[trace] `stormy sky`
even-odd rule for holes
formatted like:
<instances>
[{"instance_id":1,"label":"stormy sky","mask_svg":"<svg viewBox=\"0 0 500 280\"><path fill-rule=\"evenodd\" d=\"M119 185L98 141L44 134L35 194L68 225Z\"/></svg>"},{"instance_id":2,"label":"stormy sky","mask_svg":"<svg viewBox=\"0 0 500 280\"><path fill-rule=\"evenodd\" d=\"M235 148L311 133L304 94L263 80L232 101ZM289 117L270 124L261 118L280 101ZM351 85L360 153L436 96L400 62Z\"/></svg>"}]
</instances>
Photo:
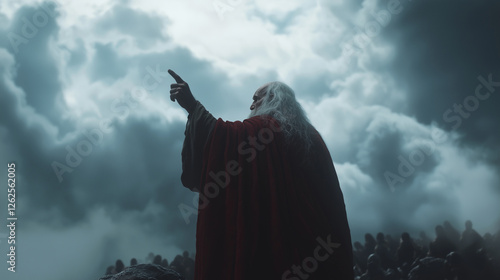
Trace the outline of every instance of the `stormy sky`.
<instances>
[{"instance_id":1,"label":"stormy sky","mask_svg":"<svg viewBox=\"0 0 500 280\"><path fill-rule=\"evenodd\" d=\"M262 84L275 80L283 81L293 88L313 124L323 136L333 158L344 195L353 239L360 240L365 233L382 231L396 235L405 230L416 236L421 229L434 238L433 227L447 219L460 231L468 218L481 234L500 230L500 132L498 125L500 114L500 4L496 1L337 0L321 1L271 1L255 0L189 1L105 0L44 2L7 0L0 3L0 159L4 169L0 173L0 220L7 225L7 163L16 163L17 273L9 273L4 260L0 272L2 279L97 279L118 257L127 264L133 256L143 261L149 252L160 254L170 261L184 250L194 253L196 216L183 217L178 205L192 206L197 197L181 185L181 152L187 113L168 98L169 86L173 81L165 72L172 68L188 82L194 95L213 114L226 120L244 120L248 115L253 93ZM7 259L7 226L0 228L1 260Z\"/></svg>"}]
</instances>

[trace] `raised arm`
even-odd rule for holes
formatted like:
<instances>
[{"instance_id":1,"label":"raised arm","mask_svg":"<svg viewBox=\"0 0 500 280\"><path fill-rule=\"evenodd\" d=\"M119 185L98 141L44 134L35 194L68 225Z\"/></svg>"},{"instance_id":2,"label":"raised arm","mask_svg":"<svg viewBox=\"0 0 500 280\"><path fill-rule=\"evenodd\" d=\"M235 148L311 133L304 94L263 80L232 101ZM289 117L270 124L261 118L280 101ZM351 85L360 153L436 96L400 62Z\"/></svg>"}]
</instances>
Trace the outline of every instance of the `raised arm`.
<instances>
[{"instance_id":1,"label":"raised arm","mask_svg":"<svg viewBox=\"0 0 500 280\"><path fill-rule=\"evenodd\" d=\"M181 107L182 106L189 114L186 126L185 135L182 152L182 170L181 180L184 186L194 191L200 190L201 175L203 164L203 152L206 144L216 123L216 119L207 111L201 103L194 98L187 83L178 75L173 70L167 70L177 83L171 84L170 99L175 102L176 99Z\"/></svg>"}]
</instances>

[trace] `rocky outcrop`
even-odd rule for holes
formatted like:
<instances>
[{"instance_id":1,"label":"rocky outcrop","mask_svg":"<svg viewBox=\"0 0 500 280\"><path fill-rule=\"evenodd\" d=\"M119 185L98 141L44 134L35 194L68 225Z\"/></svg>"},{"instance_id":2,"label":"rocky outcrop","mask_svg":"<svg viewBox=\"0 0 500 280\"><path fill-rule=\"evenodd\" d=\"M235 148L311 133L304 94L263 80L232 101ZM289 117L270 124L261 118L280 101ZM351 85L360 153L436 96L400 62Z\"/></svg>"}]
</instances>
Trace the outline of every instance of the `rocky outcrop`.
<instances>
[{"instance_id":1,"label":"rocky outcrop","mask_svg":"<svg viewBox=\"0 0 500 280\"><path fill-rule=\"evenodd\" d=\"M126 268L119 273L112 275L108 275L99 279L100 280L185 280L180 274L175 271L171 269L165 268L161 266L153 264L138 264L140 265L131 266Z\"/></svg>"}]
</instances>

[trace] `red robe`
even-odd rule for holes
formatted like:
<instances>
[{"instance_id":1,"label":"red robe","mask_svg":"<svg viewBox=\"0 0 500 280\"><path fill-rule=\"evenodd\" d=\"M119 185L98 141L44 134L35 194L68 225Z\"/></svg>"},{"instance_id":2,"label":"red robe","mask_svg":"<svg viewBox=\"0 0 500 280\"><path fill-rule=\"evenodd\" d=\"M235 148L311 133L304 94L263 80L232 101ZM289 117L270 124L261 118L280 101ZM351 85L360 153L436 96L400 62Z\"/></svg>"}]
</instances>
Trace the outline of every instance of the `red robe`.
<instances>
[{"instance_id":1,"label":"red robe","mask_svg":"<svg viewBox=\"0 0 500 280\"><path fill-rule=\"evenodd\" d=\"M195 280L275 280L288 279L292 280L309 279L353 279L352 246L343 197L329 151L318 132L312 128L312 148L305 156L289 145L285 145L284 136L276 121L269 117L253 117L242 121L230 122L215 118L199 102L189 117L185 133L186 137L182 153L183 161L182 183L189 189L200 192L196 239Z\"/></svg>"}]
</instances>

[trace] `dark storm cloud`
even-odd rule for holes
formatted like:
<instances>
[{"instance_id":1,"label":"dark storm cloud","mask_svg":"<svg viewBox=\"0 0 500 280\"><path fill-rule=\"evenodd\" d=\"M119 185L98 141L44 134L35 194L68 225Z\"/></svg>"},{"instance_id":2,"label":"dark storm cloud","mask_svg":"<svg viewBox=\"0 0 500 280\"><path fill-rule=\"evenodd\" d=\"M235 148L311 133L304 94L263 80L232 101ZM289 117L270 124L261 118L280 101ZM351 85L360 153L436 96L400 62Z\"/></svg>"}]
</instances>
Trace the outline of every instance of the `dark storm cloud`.
<instances>
[{"instance_id":1,"label":"dark storm cloud","mask_svg":"<svg viewBox=\"0 0 500 280\"><path fill-rule=\"evenodd\" d=\"M7 129L9 136L4 143L10 147L8 157L16 160L20 170L30 175L23 179L28 187L21 195L27 202L22 211L25 219L56 225L68 226L78 222L85 217L87 210L96 205L102 205L123 210L139 210L146 205L149 200L165 203L171 206L169 210L175 210L182 189L179 183L179 174L180 150L184 128L182 123L176 123L160 122L157 117L138 120L131 118L124 123L114 122L115 131L109 135L100 131L92 136L100 141L90 147L91 153L87 156L77 155L78 145L87 140L83 133L69 142L57 143L54 133L55 128L35 114L23 103L20 91L15 92L6 85L9 81L3 80L1 84L2 127ZM72 161L78 156L81 162L75 167L71 166L71 172L62 174L64 179L60 184L51 164L55 160L65 165L69 154ZM84 129L91 136L93 131L97 131L94 126ZM191 201L190 192L186 191L183 195ZM2 64L10 65L6 58ZM3 78L8 69L3 68ZM168 197L176 200L169 202Z\"/></svg>"},{"instance_id":2,"label":"dark storm cloud","mask_svg":"<svg viewBox=\"0 0 500 280\"><path fill-rule=\"evenodd\" d=\"M466 189L454 180L467 178L466 172L438 181L435 173L454 169L454 161L461 150L450 140L425 158L425 162L391 192L383 175L387 170L397 174L401 158L408 159L411 153L425 145L418 141L431 141L428 124L434 121L449 131L454 123L447 123L442 116L445 111L474 93L478 75L485 77L491 72L495 81L500 80L495 68L498 56L489 57L499 40L487 36L497 28L491 10L475 16L488 3L442 2L400 1L405 7L373 41L375 45L385 40L394 47L395 55L388 70L385 58L371 57L367 46L364 68L341 74L323 72L311 74L323 59L333 59L342 44L328 41L310 45L318 59L304 63L304 69L289 69L297 64L282 66L286 74L271 70L250 75L234 75L240 80L233 80L210 61L195 56L189 49L169 44L167 50L146 47L172 39L164 34L170 19L128 8L123 4L115 5L100 18L89 21L91 32L87 37L58 39L60 29L68 31L57 23L58 16L49 17L46 25L15 52L8 36L9 32L22 33L24 16L32 21L34 13L45 10L39 6L21 7L11 18L0 16L0 42L0 150L5 161L15 161L19 168L19 215L27 227L21 234L32 236L22 256L33 256L33 268L47 263L35 259L46 254L52 244L38 245L52 235L56 246L51 253L64 255L67 245L96 247L97 254L78 255L79 259L87 258L96 278L122 254L144 259L135 249L162 253L167 246L178 245L170 254L180 253L177 248L194 250L195 216L186 224L178 208L180 203L192 206L197 196L180 185L181 153L185 120L178 118L177 106L168 99L169 86L173 81L166 71L170 67L189 83L194 96L216 117L231 120L247 118L253 92L262 84L285 76L300 99L305 99L311 108L330 98L343 104L328 103L317 110L318 127L324 123L335 123L332 127L323 127L335 162L346 199L354 240L359 240L365 232L431 231L434 225L448 219L456 224L462 221L463 206L457 197ZM489 130L499 119L494 109L499 99L493 93L456 131L466 134L466 144L485 143L486 151L496 148L498 137ZM149 92L148 99L133 106L115 97L121 95L130 96L129 86L143 87L146 74L159 84ZM366 2L361 0L331 8L331 16L348 26ZM299 24L300 15L294 11L282 18L271 18L280 33L295 32L286 25ZM110 132L101 131L95 145L85 134L97 133L100 118L112 120ZM378 95L362 89L376 85L373 80L387 86L387 93ZM380 97L393 98L390 91L395 88L409 92L395 103ZM64 173L61 183L53 169L54 161L72 170ZM89 155L77 155L80 143L91 143ZM76 99L78 103L66 106L61 100L63 96ZM67 157L81 157L77 166L68 166ZM53 279L65 279L67 273L60 271ZM361 72L360 78L349 82L350 75ZM385 77L394 77L399 85L393 86ZM405 108L390 108L399 102L406 102ZM79 236L92 236L81 245ZM339 79L347 80L334 87L330 85ZM497 179L485 176L485 185ZM463 160L473 167L482 163ZM0 172L0 180L5 181L6 173ZM490 190L477 191L481 194L490 195ZM355 34L346 32L347 41ZM380 1L381 7L387 7L387 1ZM87 87L100 92L88 93ZM127 111L117 111L114 104ZM134 54L135 45L142 49ZM81 92L75 85L83 85ZM75 123L66 123L65 118Z\"/></svg>"},{"instance_id":3,"label":"dark storm cloud","mask_svg":"<svg viewBox=\"0 0 500 280\"><path fill-rule=\"evenodd\" d=\"M103 16L96 25L96 32L101 33L109 33L110 31L114 31L131 36L139 47L146 47L158 41L164 41L168 38L163 33L165 19L157 16L134 10L128 7L118 4L106 13Z\"/></svg>"},{"instance_id":4,"label":"dark storm cloud","mask_svg":"<svg viewBox=\"0 0 500 280\"><path fill-rule=\"evenodd\" d=\"M57 37L59 29L56 21L59 15L56 4L45 2L41 4L33 7L26 6L17 10L4 36L6 40L2 42L3 47L14 55L16 63L16 70L15 83L23 89L26 94L26 100L28 104L36 110L36 112L48 118L49 120L58 125L62 133L70 129L71 123L63 120L56 113L66 107L62 98L62 91L59 79L59 70L56 62L52 58L52 51L50 41Z\"/></svg>"},{"instance_id":5,"label":"dark storm cloud","mask_svg":"<svg viewBox=\"0 0 500 280\"><path fill-rule=\"evenodd\" d=\"M130 111L128 118L122 119L114 115L113 132L102 133L99 143L91 146L92 152L86 156L74 154L79 144L89 139L80 131L61 132L59 125L65 106L55 106L61 98L61 86L58 80L59 71L55 56L59 54L57 49L50 50L50 39L57 35L58 27L54 20L27 43L20 45L18 53L9 49L9 41L4 41L0 50L0 129L2 133L2 151L6 151L4 159L15 161L19 171L19 179L23 186L18 192L23 207L19 211L25 222L32 224L40 223L57 229L71 228L85 221L92 209L102 208L117 221L136 212L136 218L128 221L142 227L147 235L164 239L168 236L181 248L193 250L194 224L186 225L178 209L180 203L191 205L195 195L180 185L180 150L182 146L184 122L169 122L154 114L138 117L133 115L146 108L142 105ZM195 90L197 84L206 85L206 89L199 92L208 100L222 95L229 88L223 83L211 85L211 79L224 80L225 76L210 69L209 63L194 59L188 51L181 49L163 53L140 55L132 59L120 57L113 45L95 45L97 51L93 61L96 78L117 79L138 66L145 74L147 65L154 71L159 62L163 62L160 72L172 67L185 77ZM24 16L38 12L39 7L24 7L17 11L10 29L3 31L2 35L19 29ZM83 65L87 58L84 47L77 47L70 56L69 65ZM64 180L60 183L51 164L55 161L72 170L63 174ZM164 80L158 90L162 95L149 98L167 98L170 81L163 76ZM68 167L66 160L69 154L80 157L80 164ZM160 205L155 214L143 211L150 204ZM88 124L83 130L89 132L100 126ZM227 101L235 100L236 96L226 96ZM214 102L215 107L223 106ZM206 72L212 72L207 78ZM135 83L141 85L140 80Z\"/></svg>"},{"instance_id":6,"label":"dark storm cloud","mask_svg":"<svg viewBox=\"0 0 500 280\"><path fill-rule=\"evenodd\" d=\"M204 104L208 110L213 111L215 117L245 119L249 111L242 114L240 107L233 104L241 104L249 109L253 94L257 88L263 84L276 79L276 71L257 76L249 75L236 82L235 86L226 74L217 69L208 61L196 58L188 49L178 48L163 52L153 52L131 56L120 55L119 46L111 43L105 44L98 43L94 45L93 55L88 70L88 75L94 81L103 81L107 83L114 83L118 79L122 78L131 70L138 69L141 76L132 83L145 89L150 87L144 83L144 77L151 76L152 80L146 81L151 84L158 82L158 86L150 92L154 98L168 98L169 85L175 81L166 73L169 68L174 70L189 84L194 96ZM250 88L243 87L249 83L254 86Z\"/></svg>"},{"instance_id":7,"label":"dark storm cloud","mask_svg":"<svg viewBox=\"0 0 500 280\"><path fill-rule=\"evenodd\" d=\"M388 185L383 175L389 166L398 166L398 158L403 152L403 132L393 129L389 126L380 126L377 133L365 135L365 139L361 149L358 152L356 161L361 170L370 175L379 186L388 187ZM390 190L387 187L386 190Z\"/></svg>"},{"instance_id":8,"label":"dark storm cloud","mask_svg":"<svg viewBox=\"0 0 500 280\"><path fill-rule=\"evenodd\" d=\"M34 196L34 207L40 206L43 209L49 210L54 207L54 202L61 201L61 204L71 207L72 198L66 193L62 192L57 192L58 189L52 176L48 176L50 171L44 160L49 157L49 150L55 138L57 130L45 119L37 114L31 107L27 107L27 103L23 92L18 88L16 88L13 80L15 75L14 61L13 57L2 49L2 54L0 58L2 62L0 87L1 91L0 100L0 121L1 127L8 131L8 136L1 142L9 147L6 158L10 160L15 160L19 168L23 168L30 176L22 179L30 183L32 189L26 192L26 197ZM29 206L25 209L27 214L34 213L38 211L30 212Z\"/></svg>"},{"instance_id":9,"label":"dark storm cloud","mask_svg":"<svg viewBox=\"0 0 500 280\"><path fill-rule=\"evenodd\" d=\"M255 17L259 18L263 21L271 23L273 25L276 34L287 34L289 30L288 29L292 23L297 19L295 18L301 14L301 8L295 8L295 9L288 11L285 15L281 14L277 14L272 12L265 13L260 10L256 9L252 11Z\"/></svg>"},{"instance_id":10,"label":"dark storm cloud","mask_svg":"<svg viewBox=\"0 0 500 280\"><path fill-rule=\"evenodd\" d=\"M350 212L352 236L354 240L362 240L365 232L381 231L398 234L404 231L417 232L421 230L430 230L436 220L439 224L442 219L447 219L455 217L459 204L453 196L443 191L430 189L426 186L434 181L433 174L442 162L440 151L432 146L428 141L415 141L414 137L425 139L430 138L425 128L413 122L410 118L380 110L367 117L368 121L357 129L352 129L350 137L350 144L343 152L341 159L356 164L363 173L369 176L370 181L364 181L360 189L355 191L349 188L349 180L353 179L349 173L341 173L339 178L346 194L347 208ZM440 210L431 218L422 218L420 213L427 205L431 208ZM333 159L337 158L336 152L332 150ZM356 123L365 123L358 119ZM340 171L345 167L338 166ZM373 217L368 220L365 216ZM343 180L348 184L342 184Z\"/></svg>"},{"instance_id":11,"label":"dark storm cloud","mask_svg":"<svg viewBox=\"0 0 500 280\"><path fill-rule=\"evenodd\" d=\"M432 234L432 227L448 219L456 225L462 223L464 219L471 218L463 209L481 201L463 200L463 194L471 192L469 185L465 186L454 177L474 177L477 185L484 185L487 194L498 197L493 188L496 184L492 184L477 175L473 169L485 161L472 161L465 173L443 178L438 175L444 166L453 166L452 170L460 168L455 163L444 159L442 153L457 144L449 134L447 143L436 143L428 133L418 133L413 125L394 126L391 122L395 123L407 116L414 117L419 124L428 125L434 123L448 131L454 130L465 136L462 140L466 147L458 145L456 159L469 158L486 158L485 154L500 167L498 147L500 133L493 128L500 118L497 108L499 88L485 100L479 100L475 93L476 87L483 84L478 79L478 75L487 80L491 72L494 81L500 82L498 4L491 1L481 1L473 3L462 1L400 1L403 9L397 16L393 15L388 25L382 28L378 37L370 38L374 46L389 44L395 52L390 64L377 62L377 57L370 57L370 47L363 49L364 71L386 73L396 81L397 87L406 91L401 108L385 105L393 112L402 113L390 117L388 122L382 122L370 131L349 130L351 141L348 148L342 151L342 160L354 163L373 180L374 185L365 185L367 189L388 189L384 175L387 170L399 176L398 167L417 151L422 152L425 161L408 176L404 178L404 183L399 183L394 192L372 192L368 195L359 194L347 195L351 216L354 239L362 239L362 233L379 231L399 233L403 231L417 232L423 229ZM466 118L462 116L460 125L443 118L443 114L457 103L463 105L465 99L471 100L476 97L480 105ZM476 216L477 221L487 224L499 217ZM378 1L379 6L373 10L383 10L389 1ZM364 221L362 213L373 213L372 218ZM429 154L424 153L431 146L436 148ZM487 94L487 86L483 85L481 93ZM368 16L369 20L374 20L372 16Z\"/></svg>"},{"instance_id":12,"label":"dark storm cloud","mask_svg":"<svg viewBox=\"0 0 500 280\"><path fill-rule=\"evenodd\" d=\"M159 71L164 75L169 67L177 73L189 84L194 97L200 101L216 118L221 117L229 120L242 119L246 118L250 111L241 112L241 108L249 108L251 104L253 95L256 89L263 84L272 80L270 77L276 77L276 72L266 73L270 75L250 75L238 81L231 81L227 75L214 67L210 62L194 57L190 51L184 48L178 48L171 51L160 53L152 53L135 56L129 63L142 70L147 74L157 70L154 66L160 63ZM170 84L174 82L168 73L163 82L158 88L153 91L155 98L168 98L168 91L170 88ZM246 84L254 85L254 87L246 88ZM146 69L151 66L151 70ZM142 82L138 80L138 85ZM235 106L237 104L242 106Z\"/></svg>"},{"instance_id":13,"label":"dark storm cloud","mask_svg":"<svg viewBox=\"0 0 500 280\"><path fill-rule=\"evenodd\" d=\"M81 39L77 39L77 43L75 48L73 49L67 49L70 53L70 57L68 61L68 66L71 67L78 67L80 66L86 61L87 57L87 53L84 45L84 41Z\"/></svg>"},{"instance_id":14,"label":"dark storm cloud","mask_svg":"<svg viewBox=\"0 0 500 280\"><path fill-rule=\"evenodd\" d=\"M157 116L135 118L132 113L126 120L114 119L113 132L103 134L98 144L92 146L92 152L87 156L82 156L82 162L69 173L65 173L63 182L59 183L51 165L54 160L60 160L64 165L68 152L68 147L73 151L77 150L77 145L88 138L82 134L67 141L57 141L57 128L32 109L26 101L22 87L17 87L13 82L16 71L14 57L2 49L0 53L0 78L0 106L0 130L2 134L2 147L9 147L3 156L6 161L15 161L19 172L18 177L20 187L17 193L19 197L19 203L23 205L18 212L26 224L42 224L61 231L72 228L88 220L92 209L103 208L117 224L133 224L142 229L141 232L152 239L171 240L181 248L193 250L194 224L186 225L177 207L179 203L192 204L193 194L180 185L180 147L182 146L184 122L170 123ZM144 210L152 203L158 206L157 212L152 213ZM102 263L109 263L110 259L103 259ZM96 129L89 125L86 130Z\"/></svg>"},{"instance_id":15,"label":"dark storm cloud","mask_svg":"<svg viewBox=\"0 0 500 280\"><path fill-rule=\"evenodd\" d=\"M484 146L490 153L490 158L500 166L500 150L498 146L500 139L500 132L497 128L500 117L500 111L496 109L500 103L500 86L493 87L494 92L489 92L488 87L478 77L488 80L491 74L491 81L500 82L500 16L500 3L496 1L415 1L408 3L400 16L394 18L382 36L395 45L395 56L391 66L394 77L398 80L400 85L408 90L408 106L407 114L416 116L419 122L428 124L434 121L441 127L449 131L455 130L464 136L464 141L475 146ZM483 96L490 95L483 101L477 95ZM478 93L476 93L477 86L481 86Z\"/></svg>"},{"instance_id":16,"label":"dark storm cloud","mask_svg":"<svg viewBox=\"0 0 500 280\"><path fill-rule=\"evenodd\" d=\"M117 46L111 43L89 45L95 49L87 52L81 40L73 50L64 45L50 47L51 37L57 36L58 26L54 19L52 26L47 24L46 31L38 33L36 39L20 46L19 54L2 50L0 111L1 121L0 130L9 133L1 143L10 149L5 155L7 160L15 160L20 172L19 177L25 187L18 192L23 206L19 213L27 223L34 225L39 223L61 230L74 228L88 220L93 209L103 209L117 223L135 224L142 229L143 234L158 239L171 240L181 248L192 250L194 245L195 216L190 217L191 223L187 226L178 208L179 204L193 205L197 196L180 185L180 153L185 123L177 121L168 122L154 113L142 115L148 108L141 103L133 108L128 108L125 118L110 109L111 104L103 104L104 115L111 115L112 132L97 131L99 123L86 121L84 126L71 126L61 132L59 116L67 110L64 106L54 106L62 97L61 86L58 79L57 57L62 50L69 51L68 66L88 66L93 80L113 82L125 76L129 71L137 69L141 75L157 75L159 86L150 92L149 98L167 99L169 84L173 82L165 73L168 68L175 69L190 85L196 97L219 117L223 111L227 115L239 115L244 118L237 106L231 106L232 110L227 110L228 104L242 103L240 92L248 90L248 105L254 90L231 86L226 75L214 69L209 62L194 58L188 50L180 48L160 53L141 54L130 57L120 55ZM15 20L37 11L38 7L22 7L16 14ZM247 77L245 82L252 81L256 88L266 81L256 77ZM85 146L91 140L84 134L93 135L98 143ZM57 161L57 168L63 180L59 180L53 163ZM139 86L143 85L140 77L131 83ZM157 209L154 213L145 211L154 204ZM86 151L91 150L88 155L82 155L79 147ZM77 165L68 166L68 158ZM86 53L93 53L91 58Z\"/></svg>"},{"instance_id":17,"label":"dark storm cloud","mask_svg":"<svg viewBox=\"0 0 500 280\"><path fill-rule=\"evenodd\" d=\"M15 72L13 57L2 50L3 54L0 59L3 66L0 74L3 78L0 82L1 93L0 98L0 124L8 133L1 143L10 148L5 156L6 160L15 161L19 169L30 176L18 175L28 187L19 191L21 197L29 202L20 212L29 220L38 221L48 220L57 224L66 222L75 217L81 218L84 212L75 201L73 196L68 191L61 191L61 187L54 176L49 160L53 155L52 147L56 139L56 128L49 122L33 110L27 103L23 92L20 88L16 88L12 80ZM52 216L54 209L57 214Z\"/></svg>"},{"instance_id":18,"label":"dark storm cloud","mask_svg":"<svg viewBox=\"0 0 500 280\"><path fill-rule=\"evenodd\" d=\"M290 85L293 89L296 94L296 98L317 102L327 94L331 95L332 94L329 86L332 81L331 75L327 73L323 73L315 76L310 76L306 79L302 79L298 76Z\"/></svg>"},{"instance_id":19,"label":"dark storm cloud","mask_svg":"<svg viewBox=\"0 0 500 280\"><path fill-rule=\"evenodd\" d=\"M82 157L82 163L70 174L65 174L65 178L69 178L70 185L64 183L61 190L72 194L78 205L87 210L97 207L104 207L115 221L134 213L140 213L135 223L144 229L144 233L151 236L179 236L179 245L188 247L192 244L186 240L186 235L192 228L185 225L177 206L182 202L191 204L193 194L181 186L179 178L180 174L180 153L179 149L182 145L184 124L178 122L172 124L154 116L147 119L137 119L131 116L125 123L115 123L112 134L103 134L101 143L95 146L93 152L88 157ZM145 211L150 202L159 205L159 212L154 215ZM76 223L79 217L70 215L69 219ZM189 239L194 236L188 234ZM177 228L179 232L172 230Z\"/></svg>"},{"instance_id":20,"label":"dark storm cloud","mask_svg":"<svg viewBox=\"0 0 500 280\"><path fill-rule=\"evenodd\" d=\"M9 20L5 14L1 13L0 14L0 27L1 25L0 29L4 29L9 24Z\"/></svg>"},{"instance_id":21,"label":"dark storm cloud","mask_svg":"<svg viewBox=\"0 0 500 280\"><path fill-rule=\"evenodd\" d=\"M113 82L122 77L126 75L128 69L126 67L128 63L124 60L119 58L114 47L110 44L104 44L96 43L94 47L95 53L88 71L89 71L89 75L93 81L101 80L106 81Z\"/></svg>"}]
</instances>

